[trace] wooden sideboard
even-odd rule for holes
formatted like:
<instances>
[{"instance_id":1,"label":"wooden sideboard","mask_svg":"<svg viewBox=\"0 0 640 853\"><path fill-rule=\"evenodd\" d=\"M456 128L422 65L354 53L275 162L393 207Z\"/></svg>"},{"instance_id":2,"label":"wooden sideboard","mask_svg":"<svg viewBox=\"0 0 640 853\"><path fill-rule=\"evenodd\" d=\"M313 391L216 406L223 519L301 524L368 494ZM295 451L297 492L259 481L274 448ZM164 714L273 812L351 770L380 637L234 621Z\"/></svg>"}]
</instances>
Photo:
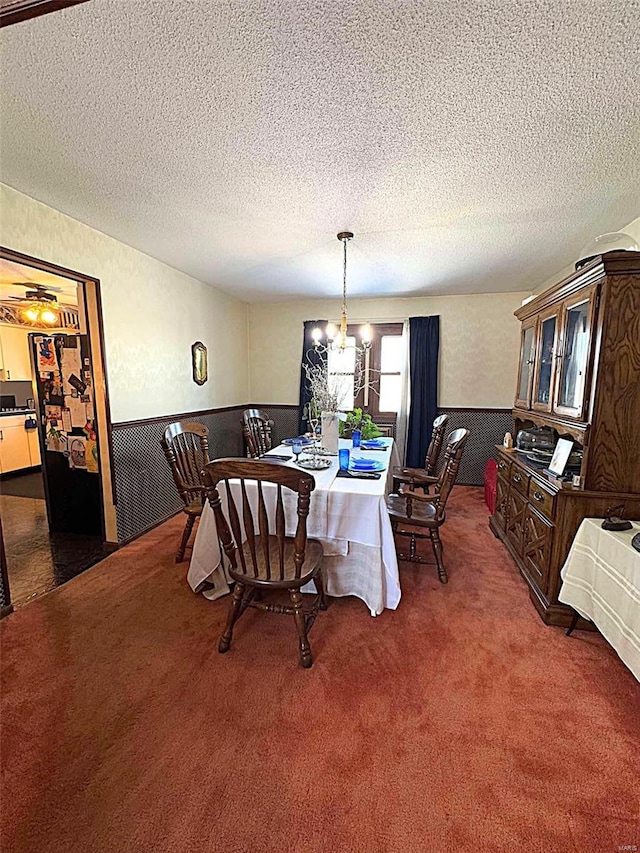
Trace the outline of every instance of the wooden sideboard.
<instances>
[{"instance_id":1,"label":"wooden sideboard","mask_svg":"<svg viewBox=\"0 0 640 853\"><path fill-rule=\"evenodd\" d=\"M625 518L640 519L640 253L613 252L603 255L514 312L521 322L521 349L514 410L514 438L521 429L544 426L555 430L555 436L571 438L583 453L579 487L569 486L544 473L544 465L535 463L516 451L498 447L498 474L495 512L490 521L491 530L504 542L530 589L530 596L545 624L570 625L572 610L559 602L560 572L580 522L585 517L603 517L615 506Z\"/></svg>"}]
</instances>

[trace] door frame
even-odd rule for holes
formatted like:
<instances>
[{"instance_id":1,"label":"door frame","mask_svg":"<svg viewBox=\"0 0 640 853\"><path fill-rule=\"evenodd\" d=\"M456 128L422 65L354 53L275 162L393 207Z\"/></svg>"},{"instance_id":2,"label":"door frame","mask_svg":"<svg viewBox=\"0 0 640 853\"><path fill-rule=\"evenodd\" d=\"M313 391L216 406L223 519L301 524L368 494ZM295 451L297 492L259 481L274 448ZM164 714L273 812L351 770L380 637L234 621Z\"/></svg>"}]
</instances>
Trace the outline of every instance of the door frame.
<instances>
[{"instance_id":1,"label":"door frame","mask_svg":"<svg viewBox=\"0 0 640 853\"><path fill-rule=\"evenodd\" d=\"M87 336L92 364L95 398L94 402L97 432L102 517L101 521L103 541L109 544L117 545L116 502L112 429L104 338L104 330L100 281L95 277L16 251L4 246L0 246L0 258L29 266L37 270L63 276L77 282L82 286L83 301L87 324Z\"/></svg>"}]
</instances>

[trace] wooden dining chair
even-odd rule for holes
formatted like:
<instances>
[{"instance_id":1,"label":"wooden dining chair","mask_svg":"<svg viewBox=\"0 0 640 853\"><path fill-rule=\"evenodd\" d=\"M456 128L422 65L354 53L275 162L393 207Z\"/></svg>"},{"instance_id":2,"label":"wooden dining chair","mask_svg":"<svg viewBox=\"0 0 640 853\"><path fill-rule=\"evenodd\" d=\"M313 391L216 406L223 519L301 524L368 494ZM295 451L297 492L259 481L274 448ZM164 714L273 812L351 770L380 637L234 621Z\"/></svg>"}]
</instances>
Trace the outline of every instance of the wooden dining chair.
<instances>
[{"instance_id":1,"label":"wooden dining chair","mask_svg":"<svg viewBox=\"0 0 640 853\"><path fill-rule=\"evenodd\" d=\"M307 538L306 526L311 493L315 487L315 480L311 474L275 463L233 458L214 460L206 465L203 474L206 495L214 512L218 536L230 564L229 573L235 584L225 629L219 640L218 652L225 653L230 648L234 626L247 607L273 613L293 616L299 637L299 663L304 668L311 668L313 660L308 634L319 610L326 610L326 604L321 569L323 551L320 542ZM283 493L285 488L297 494L297 523L295 537L285 535L285 516ZM317 590L310 612L304 612L300 588L313 579ZM271 602L261 596L264 591L288 590L291 605ZM275 513L268 513L263 484L276 486ZM226 514L223 510L220 484L226 500ZM232 490L230 483L232 479L241 481ZM257 528L251 503L257 508ZM254 500L250 501L249 488L253 493ZM255 481L248 489L246 481Z\"/></svg>"},{"instance_id":2,"label":"wooden dining chair","mask_svg":"<svg viewBox=\"0 0 640 853\"><path fill-rule=\"evenodd\" d=\"M199 474L209 461L208 428L199 423L183 421L171 424L165 430L161 445L172 472L177 489L184 505L183 510L187 518L176 557L177 564L183 560L187 545L196 520L201 516L204 497L204 488Z\"/></svg>"},{"instance_id":3,"label":"wooden dining chair","mask_svg":"<svg viewBox=\"0 0 640 853\"><path fill-rule=\"evenodd\" d=\"M446 584L448 580L447 573L442 560L443 549L439 529L446 521L445 507L452 488L455 482L465 445L470 434L468 429L456 429L448 437L443 464L432 494L414 491L409 484L402 485L399 494L388 495L387 506L396 543L397 555L400 561L427 563L426 559L417 552L417 540L430 538L440 581ZM409 540L409 549L398 549L398 540Z\"/></svg>"},{"instance_id":4,"label":"wooden dining chair","mask_svg":"<svg viewBox=\"0 0 640 853\"><path fill-rule=\"evenodd\" d=\"M271 433L274 423L265 413L257 409L248 409L243 412L242 424L243 434L246 444L249 456L252 458L257 458L271 449L272 447Z\"/></svg>"},{"instance_id":5,"label":"wooden dining chair","mask_svg":"<svg viewBox=\"0 0 640 853\"><path fill-rule=\"evenodd\" d=\"M433 423L431 439L427 449L424 466L423 468L416 468L396 466L392 469L393 484L393 492L397 493L401 484L407 484L411 489L422 488L424 492L428 492L430 486L437 482L436 469L449 415L444 414L437 416Z\"/></svg>"}]
</instances>

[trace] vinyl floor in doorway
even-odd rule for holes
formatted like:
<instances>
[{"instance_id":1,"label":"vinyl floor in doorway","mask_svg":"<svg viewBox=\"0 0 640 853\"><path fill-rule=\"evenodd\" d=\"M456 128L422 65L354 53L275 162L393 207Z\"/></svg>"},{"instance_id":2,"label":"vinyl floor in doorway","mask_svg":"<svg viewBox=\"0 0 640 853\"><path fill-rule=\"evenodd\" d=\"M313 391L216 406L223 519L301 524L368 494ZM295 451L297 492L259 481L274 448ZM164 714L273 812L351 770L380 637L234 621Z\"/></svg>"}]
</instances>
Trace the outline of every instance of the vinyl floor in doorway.
<instances>
[{"instance_id":1,"label":"vinyl floor in doorway","mask_svg":"<svg viewBox=\"0 0 640 853\"><path fill-rule=\"evenodd\" d=\"M41 472L35 472L14 477L9 477L0 483L0 494L18 497L23 497L45 500L43 476Z\"/></svg>"},{"instance_id":2,"label":"vinyl floor in doorway","mask_svg":"<svg viewBox=\"0 0 640 853\"><path fill-rule=\"evenodd\" d=\"M59 586L92 566L108 555L99 537L54 533L49 533L44 500L8 495L4 491L0 498L0 506L12 604L19 605L34 597Z\"/></svg>"}]
</instances>

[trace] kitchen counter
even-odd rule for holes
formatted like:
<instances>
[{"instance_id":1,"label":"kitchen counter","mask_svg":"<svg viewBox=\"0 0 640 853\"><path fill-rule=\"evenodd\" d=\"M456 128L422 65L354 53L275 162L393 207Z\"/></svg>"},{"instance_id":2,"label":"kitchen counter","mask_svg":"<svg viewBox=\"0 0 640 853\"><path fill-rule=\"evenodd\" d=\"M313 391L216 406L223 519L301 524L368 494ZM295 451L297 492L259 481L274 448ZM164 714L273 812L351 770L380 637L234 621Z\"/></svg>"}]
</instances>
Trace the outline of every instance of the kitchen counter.
<instances>
[{"instance_id":1,"label":"kitchen counter","mask_svg":"<svg viewBox=\"0 0 640 853\"><path fill-rule=\"evenodd\" d=\"M18 416L35 415L35 409L13 409L15 410L0 411L0 417L14 416Z\"/></svg>"}]
</instances>

